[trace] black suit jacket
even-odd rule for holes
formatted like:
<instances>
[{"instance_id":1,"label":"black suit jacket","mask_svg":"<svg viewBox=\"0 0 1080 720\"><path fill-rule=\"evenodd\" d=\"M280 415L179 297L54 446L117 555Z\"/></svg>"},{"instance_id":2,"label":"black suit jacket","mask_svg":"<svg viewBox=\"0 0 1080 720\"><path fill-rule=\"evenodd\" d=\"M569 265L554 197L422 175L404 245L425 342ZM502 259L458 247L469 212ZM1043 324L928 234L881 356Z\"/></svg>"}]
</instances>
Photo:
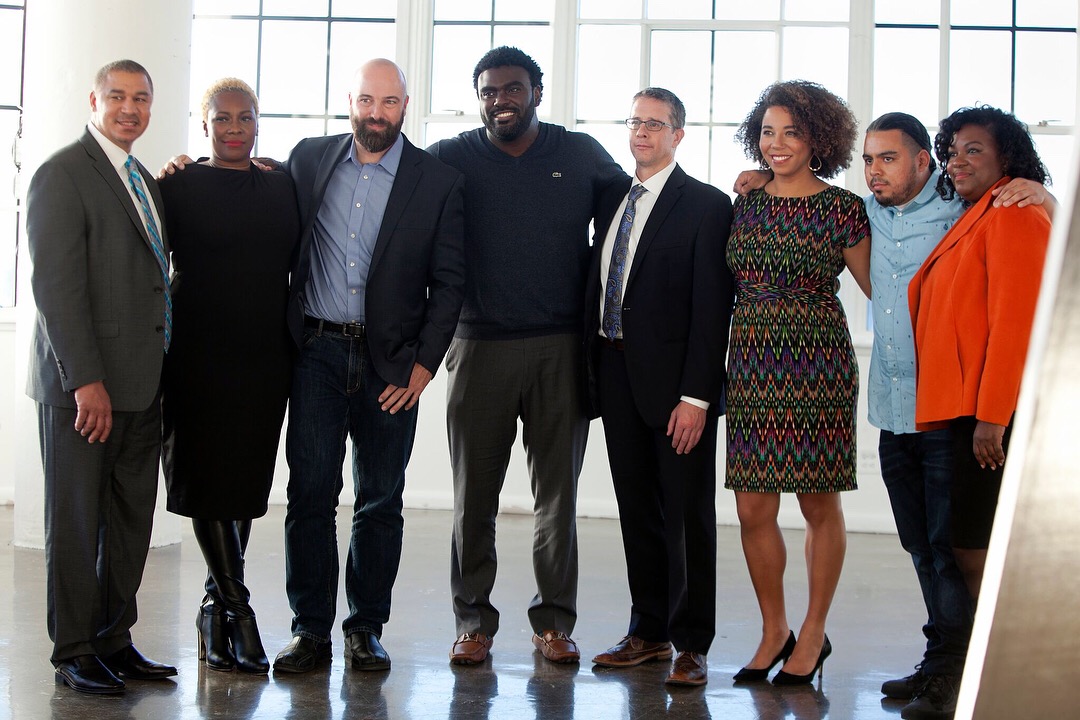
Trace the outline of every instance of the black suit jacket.
<instances>
[{"instance_id":1,"label":"black suit jacket","mask_svg":"<svg viewBox=\"0 0 1080 720\"><path fill-rule=\"evenodd\" d=\"M654 205L641 235L625 285L622 316L625 360L635 403L645 422L655 427L664 427L682 395L711 402L710 413L724 413L725 361L730 320L734 299L734 282L726 262L726 249L733 208L727 195L716 188L691 178L677 164ZM599 416L601 400L596 390L595 348L599 331L602 290L600 280L601 253L611 222L621 216L630 181L608 190L600 201L586 292L585 342L591 418Z\"/></svg>"},{"instance_id":2,"label":"black suit jacket","mask_svg":"<svg viewBox=\"0 0 1080 720\"><path fill-rule=\"evenodd\" d=\"M463 206L463 175L404 139L402 154L373 253L366 290L366 332L376 371L385 382L406 387L415 362L435 374L453 337L463 298L465 276ZM294 179L301 221L301 234L291 280L288 321L291 334L299 346L303 336L304 296L310 273L315 221L333 171L353 148L352 134L304 139L293 150L284 166Z\"/></svg>"}]
</instances>

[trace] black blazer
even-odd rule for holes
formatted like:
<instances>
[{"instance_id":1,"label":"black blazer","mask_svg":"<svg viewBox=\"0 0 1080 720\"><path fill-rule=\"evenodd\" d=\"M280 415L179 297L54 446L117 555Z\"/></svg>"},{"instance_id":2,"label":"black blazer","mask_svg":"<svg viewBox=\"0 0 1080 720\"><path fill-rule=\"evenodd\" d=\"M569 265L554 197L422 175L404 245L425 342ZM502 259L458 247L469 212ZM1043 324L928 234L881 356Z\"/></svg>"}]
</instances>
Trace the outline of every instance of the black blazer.
<instances>
[{"instance_id":1,"label":"black blazer","mask_svg":"<svg viewBox=\"0 0 1080 720\"><path fill-rule=\"evenodd\" d=\"M624 354L635 403L648 425L664 427L682 395L710 402L710 413L721 414L725 411L723 390L729 325L734 299L734 282L726 262L726 249L733 207L726 193L690 177L677 164L655 204L642 232L626 282L623 303ZM608 190L600 200L586 289L585 347L590 417L599 417L600 407L596 381L596 347L600 324L601 285L600 280L601 251L611 222L621 216L629 181Z\"/></svg>"},{"instance_id":2,"label":"black blazer","mask_svg":"<svg viewBox=\"0 0 1080 720\"><path fill-rule=\"evenodd\" d=\"M453 337L463 298L465 276L463 206L463 175L416 147L403 137L404 148L373 253L366 291L366 332L376 371L385 382L407 387L414 363L419 363L435 375ZM290 332L298 346L303 337L304 295L310 272L315 220L332 173L353 146L352 134L303 139L293 150L284 166L294 180L301 220L301 234L291 279L288 319Z\"/></svg>"}]
</instances>

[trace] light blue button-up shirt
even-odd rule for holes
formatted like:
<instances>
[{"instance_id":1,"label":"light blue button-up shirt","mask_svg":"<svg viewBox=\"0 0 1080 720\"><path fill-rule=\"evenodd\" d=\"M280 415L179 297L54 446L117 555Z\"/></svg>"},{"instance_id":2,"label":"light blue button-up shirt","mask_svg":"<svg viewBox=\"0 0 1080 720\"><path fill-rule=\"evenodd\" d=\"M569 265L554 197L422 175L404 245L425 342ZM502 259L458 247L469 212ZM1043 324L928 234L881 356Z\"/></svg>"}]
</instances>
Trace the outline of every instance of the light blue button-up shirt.
<instances>
[{"instance_id":1,"label":"light blue button-up shirt","mask_svg":"<svg viewBox=\"0 0 1080 720\"><path fill-rule=\"evenodd\" d=\"M334 170L317 214L311 251L311 273L306 290L306 313L316 318L339 323L365 323L365 291L374 248L401 157L404 138L400 137L376 164L362 164L358 161L354 147Z\"/></svg>"},{"instance_id":2,"label":"light blue button-up shirt","mask_svg":"<svg viewBox=\"0 0 1080 720\"><path fill-rule=\"evenodd\" d=\"M917 196L905 208L883 207L872 194L864 200L872 228L871 261L872 304L874 337L868 387L869 422L878 428L900 434L915 433L915 351L908 302L908 285L915 273L963 211L963 204L958 196L946 203L935 190L938 175L935 171Z\"/></svg>"}]
</instances>

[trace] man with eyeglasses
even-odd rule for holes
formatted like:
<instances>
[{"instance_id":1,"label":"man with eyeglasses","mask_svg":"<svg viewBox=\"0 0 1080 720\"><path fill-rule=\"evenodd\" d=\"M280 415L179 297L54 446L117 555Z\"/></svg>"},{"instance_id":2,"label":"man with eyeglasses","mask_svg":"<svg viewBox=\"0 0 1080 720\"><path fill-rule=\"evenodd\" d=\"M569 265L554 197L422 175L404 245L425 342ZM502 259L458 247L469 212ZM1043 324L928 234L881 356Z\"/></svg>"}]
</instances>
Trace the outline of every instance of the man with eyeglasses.
<instances>
[{"instance_id":1,"label":"man with eyeglasses","mask_svg":"<svg viewBox=\"0 0 1080 720\"><path fill-rule=\"evenodd\" d=\"M673 159L684 134L685 107L668 89L649 87L635 95L628 126L630 148L636 162L635 179L618 184L602 197L586 291L585 330L591 415L602 419L621 525L631 599L630 627L621 642L592 659L599 666L622 668L672 658L672 643L677 654L666 682L673 685L704 685L707 681L706 657L715 633L716 528L715 504L717 424L724 407L725 354L735 286L724 257L733 210L728 195L687 175Z\"/></svg>"},{"instance_id":2,"label":"man with eyeglasses","mask_svg":"<svg viewBox=\"0 0 1080 720\"><path fill-rule=\"evenodd\" d=\"M537 590L528 608L534 646L552 663L578 662L581 654L570 636L575 626L577 585L576 492L589 432L581 379L580 322L589 249L588 229L602 190L627 176L592 137L537 120L536 109L542 99L542 71L533 59L517 48L498 47L483 56L472 73L484 126L433 144L427 151L465 174L466 287L461 315L446 361L448 373L447 423L454 484L454 521L451 554L451 588L458 637L450 652L450 662L467 666L485 661L499 626L499 613L490 599L496 576L495 526L500 496L520 417L534 498L533 564Z\"/></svg>"}]
</instances>

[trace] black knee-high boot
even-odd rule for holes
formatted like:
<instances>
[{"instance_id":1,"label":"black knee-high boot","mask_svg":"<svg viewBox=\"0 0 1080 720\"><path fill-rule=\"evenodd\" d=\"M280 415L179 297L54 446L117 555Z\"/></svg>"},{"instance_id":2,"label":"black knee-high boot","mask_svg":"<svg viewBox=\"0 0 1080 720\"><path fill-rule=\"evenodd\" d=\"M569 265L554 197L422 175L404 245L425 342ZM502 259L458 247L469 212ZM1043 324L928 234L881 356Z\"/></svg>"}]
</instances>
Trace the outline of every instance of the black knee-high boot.
<instances>
[{"instance_id":1,"label":"black knee-high boot","mask_svg":"<svg viewBox=\"0 0 1080 720\"><path fill-rule=\"evenodd\" d=\"M229 638L226 610L224 602L221 598L212 574L208 571L204 585L205 594L197 615L196 624L198 635L198 659L204 661L208 668L221 671L232 671L236 664ZM203 542L204 533L199 532L200 522L208 522L193 518L193 527L203 555L209 567L209 556L212 551Z\"/></svg>"},{"instance_id":2,"label":"black knee-high boot","mask_svg":"<svg viewBox=\"0 0 1080 720\"><path fill-rule=\"evenodd\" d=\"M249 604L250 594L244 583L243 554L250 531L250 521L228 521L195 519L192 524L217 592L215 602L220 600L225 611L227 635L231 641L236 667L241 671L255 673L266 673L270 668L259 635L254 612Z\"/></svg>"}]
</instances>

